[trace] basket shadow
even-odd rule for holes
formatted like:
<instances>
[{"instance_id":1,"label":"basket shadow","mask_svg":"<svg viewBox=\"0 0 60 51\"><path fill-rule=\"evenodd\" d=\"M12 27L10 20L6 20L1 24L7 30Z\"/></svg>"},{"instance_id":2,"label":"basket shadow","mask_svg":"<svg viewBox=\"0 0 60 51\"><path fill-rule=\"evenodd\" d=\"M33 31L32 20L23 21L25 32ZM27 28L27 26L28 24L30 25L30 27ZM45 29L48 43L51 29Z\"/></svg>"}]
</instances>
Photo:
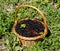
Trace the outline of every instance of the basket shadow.
<instances>
[{"instance_id":1,"label":"basket shadow","mask_svg":"<svg viewBox=\"0 0 60 51\"><path fill-rule=\"evenodd\" d=\"M47 37L49 37L51 34L51 32L48 28L48 32L46 36Z\"/></svg>"}]
</instances>

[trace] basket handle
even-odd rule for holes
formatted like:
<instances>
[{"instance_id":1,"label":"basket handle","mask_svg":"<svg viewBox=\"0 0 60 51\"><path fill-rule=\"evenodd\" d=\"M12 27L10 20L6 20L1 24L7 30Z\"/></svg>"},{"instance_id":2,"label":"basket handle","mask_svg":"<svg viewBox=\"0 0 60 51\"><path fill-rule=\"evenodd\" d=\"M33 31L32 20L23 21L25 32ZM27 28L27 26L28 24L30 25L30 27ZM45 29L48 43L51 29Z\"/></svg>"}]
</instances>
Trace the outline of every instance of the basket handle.
<instances>
[{"instance_id":1,"label":"basket handle","mask_svg":"<svg viewBox=\"0 0 60 51\"><path fill-rule=\"evenodd\" d=\"M16 11L14 19L16 21L17 20L17 16L19 9L25 7L29 7L35 9L37 12L38 10L38 12L42 17L43 22L46 26L46 20L44 14L37 8L31 5L19 5L16 9Z\"/></svg>"}]
</instances>

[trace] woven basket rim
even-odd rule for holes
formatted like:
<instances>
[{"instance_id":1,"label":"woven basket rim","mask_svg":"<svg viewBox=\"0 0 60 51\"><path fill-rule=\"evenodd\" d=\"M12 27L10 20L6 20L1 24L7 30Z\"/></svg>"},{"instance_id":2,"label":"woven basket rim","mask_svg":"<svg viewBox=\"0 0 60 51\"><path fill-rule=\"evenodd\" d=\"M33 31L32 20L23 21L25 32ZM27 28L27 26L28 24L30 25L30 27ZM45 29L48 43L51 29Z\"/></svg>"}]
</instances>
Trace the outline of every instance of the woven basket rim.
<instances>
[{"instance_id":1,"label":"woven basket rim","mask_svg":"<svg viewBox=\"0 0 60 51\"><path fill-rule=\"evenodd\" d=\"M40 39L46 36L47 32L47 28L44 24L44 23L36 19L28 18L24 19L19 20L19 23L21 21L28 20L29 19L34 21L35 20L41 23L42 23L45 28L43 34L38 36L32 37L25 37L21 35L18 34L15 29L16 25L18 20L16 20L16 21L13 26L13 31L16 36L21 39L28 40L33 40Z\"/></svg>"}]
</instances>

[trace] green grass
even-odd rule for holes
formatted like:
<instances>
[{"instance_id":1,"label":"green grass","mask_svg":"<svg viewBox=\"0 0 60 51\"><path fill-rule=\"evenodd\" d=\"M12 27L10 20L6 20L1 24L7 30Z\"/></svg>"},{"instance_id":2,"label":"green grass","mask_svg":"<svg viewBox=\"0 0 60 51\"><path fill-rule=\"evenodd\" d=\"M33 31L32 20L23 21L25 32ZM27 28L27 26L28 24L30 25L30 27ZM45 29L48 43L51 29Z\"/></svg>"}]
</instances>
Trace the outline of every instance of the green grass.
<instances>
[{"instance_id":1,"label":"green grass","mask_svg":"<svg viewBox=\"0 0 60 51\"><path fill-rule=\"evenodd\" d=\"M15 1L9 0L11 1L5 0L7 1L3 0L0 0L1 1L0 4L1 8L0 6L0 37L5 36L6 37L6 41L4 43L7 47L7 51L19 51L17 50L22 51L25 47L20 47L19 44L19 40L14 34L12 31L12 29L14 22L14 18L16 7L18 4L27 4L25 3L30 4L36 7L44 13L46 18L48 28L50 31L51 32L47 34L51 34L47 37L45 37L43 41L40 41L35 45L31 47L27 47L28 48L24 50L27 51L60 51L60 11L59 6L58 7L56 6L55 8L54 5L51 4L51 1L47 0L41 1L43 0L39 1L41 0L27 0L29 1L23 0L18 1L20 0L13 0ZM21 8L23 9L19 10L18 17L18 19L23 19L27 17L32 18L36 18L36 17L40 20L41 20L40 16L41 17L38 13L38 12L33 9L29 8ZM7 10L7 9L10 4L14 5L13 6L13 9L10 11ZM56 4L59 3L59 4L58 5L60 5L59 0L58 1L58 2L54 3Z\"/></svg>"}]
</instances>

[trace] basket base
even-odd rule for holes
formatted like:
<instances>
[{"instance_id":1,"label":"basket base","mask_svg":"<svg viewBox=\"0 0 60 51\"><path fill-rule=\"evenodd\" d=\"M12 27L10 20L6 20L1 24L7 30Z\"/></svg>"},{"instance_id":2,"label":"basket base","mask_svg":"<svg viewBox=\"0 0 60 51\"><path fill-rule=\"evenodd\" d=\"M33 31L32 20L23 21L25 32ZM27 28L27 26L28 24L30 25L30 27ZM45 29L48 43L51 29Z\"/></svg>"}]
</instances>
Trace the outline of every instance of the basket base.
<instances>
[{"instance_id":1,"label":"basket base","mask_svg":"<svg viewBox=\"0 0 60 51\"><path fill-rule=\"evenodd\" d=\"M19 39L21 43L22 46L31 46L35 45L35 42L37 41L31 41Z\"/></svg>"}]
</instances>

